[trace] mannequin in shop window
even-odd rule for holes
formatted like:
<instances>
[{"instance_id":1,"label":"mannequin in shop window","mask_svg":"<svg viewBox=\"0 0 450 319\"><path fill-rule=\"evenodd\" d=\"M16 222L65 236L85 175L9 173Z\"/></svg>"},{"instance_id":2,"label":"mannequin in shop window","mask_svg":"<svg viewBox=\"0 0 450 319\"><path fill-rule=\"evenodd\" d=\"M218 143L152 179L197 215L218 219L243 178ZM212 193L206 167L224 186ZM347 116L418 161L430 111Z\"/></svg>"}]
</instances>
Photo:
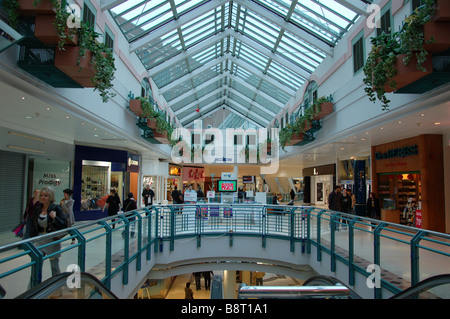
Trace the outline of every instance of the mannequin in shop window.
<instances>
[{"instance_id":1,"label":"mannequin in shop window","mask_svg":"<svg viewBox=\"0 0 450 319\"><path fill-rule=\"evenodd\" d=\"M153 199L155 196L155 194L153 190L151 189L149 184L147 184L145 189L144 190L142 194L144 201L145 207L153 205Z\"/></svg>"}]
</instances>

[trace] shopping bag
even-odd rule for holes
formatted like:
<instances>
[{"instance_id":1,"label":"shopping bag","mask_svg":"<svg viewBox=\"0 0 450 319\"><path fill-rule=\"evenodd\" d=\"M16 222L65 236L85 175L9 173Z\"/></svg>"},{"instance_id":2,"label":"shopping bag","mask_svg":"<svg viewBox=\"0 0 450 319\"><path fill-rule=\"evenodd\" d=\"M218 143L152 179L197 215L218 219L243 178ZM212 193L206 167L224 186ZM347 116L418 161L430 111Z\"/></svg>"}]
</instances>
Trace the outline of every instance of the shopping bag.
<instances>
[{"instance_id":1,"label":"shopping bag","mask_svg":"<svg viewBox=\"0 0 450 319\"><path fill-rule=\"evenodd\" d=\"M17 237L23 237L24 228L25 226L25 222L22 222L12 230L16 236Z\"/></svg>"}]
</instances>

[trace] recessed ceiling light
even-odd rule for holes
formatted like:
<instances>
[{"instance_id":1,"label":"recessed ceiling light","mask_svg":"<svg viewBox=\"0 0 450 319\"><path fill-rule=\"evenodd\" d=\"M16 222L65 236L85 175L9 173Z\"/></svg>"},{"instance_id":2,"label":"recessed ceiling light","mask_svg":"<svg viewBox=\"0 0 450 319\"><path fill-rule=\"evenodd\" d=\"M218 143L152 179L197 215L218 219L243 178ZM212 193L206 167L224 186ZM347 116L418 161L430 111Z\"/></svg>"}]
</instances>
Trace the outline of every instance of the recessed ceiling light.
<instances>
[{"instance_id":1,"label":"recessed ceiling light","mask_svg":"<svg viewBox=\"0 0 450 319\"><path fill-rule=\"evenodd\" d=\"M361 138L362 142L363 141L367 140L365 138Z\"/></svg>"},{"instance_id":2,"label":"recessed ceiling light","mask_svg":"<svg viewBox=\"0 0 450 319\"><path fill-rule=\"evenodd\" d=\"M48 111L50 111L50 108L48 107L45 109Z\"/></svg>"},{"instance_id":3,"label":"recessed ceiling light","mask_svg":"<svg viewBox=\"0 0 450 319\"><path fill-rule=\"evenodd\" d=\"M425 114L423 113L421 114L422 118Z\"/></svg>"},{"instance_id":4,"label":"recessed ceiling light","mask_svg":"<svg viewBox=\"0 0 450 319\"><path fill-rule=\"evenodd\" d=\"M20 98L23 100L25 100L25 97L23 96Z\"/></svg>"},{"instance_id":5,"label":"recessed ceiling light","mask_svg":"<svg viewBox=\"0 0 450 319\"><path fill-rule=\"evenodd\" d=\"M83 122L80 124L83 126L86 124Z\"/></svg>"},{"instance_id":6,"label":"recessed ceiling light","mask_svg":"<svg viewBox=\"0 0 450 319\"><path fill-rule=\"evenodd\" d=\"M381 130L383 130L383 127L380 127Z\"/></svg>"},{"instance_id":7,"label":"recessed ceiling light","mask_svg":"<svg viewBox=\"0 0 450 319\"><path fill-rule=\"evenodd\" d=\"M340 148L340 150L344 150L344 148Z\"/></svg>"},{"instance_id":8,"label":"recessed ceiling light","mask_svg":"<svg viewBox=\"0 0 450 319\"><path fill-rule=\"evenodd\" d=\"M25 116L25 118L29 119L33 119L32 118L31 116Z\"/></svg>"},{"instance_id":9,"label":"recessed ceiling light","mask_svg":"<svg viewBox=\"0 0 450 319\"><path fill-rule=\"evenodd\" d=\"M398 124L401 124L402 122L403 121L398 121Z\"/></svg>"},{"instance_id":10,"label":"recessed ceiling light","mask_svg":"<svg viewBox=\"0 0 450 319\"><path fill-rule=\"evenodd\" d=\"M440 122L435 122L434 125L440 125L442 123Z\"/></svg>"},{"instance_id":11,"label":"recessed ceiling light","mask_svg":"<svg viewBox=\"0 0 450 319\"><path fill-rule=\"evenodd\" d=\"M69 116L66 116L66 119L69 119Z\"/></svg>"},{"instance_id":12,"label":"recessed ceiling light","mask_svg":"<svg viewBox=\"0 0 450 319\"><path fill-rule=\"evenodd\" d=\"M98 134L94 134L94 137L98 137L99 135Z\"/></svg>"}]
</instances>

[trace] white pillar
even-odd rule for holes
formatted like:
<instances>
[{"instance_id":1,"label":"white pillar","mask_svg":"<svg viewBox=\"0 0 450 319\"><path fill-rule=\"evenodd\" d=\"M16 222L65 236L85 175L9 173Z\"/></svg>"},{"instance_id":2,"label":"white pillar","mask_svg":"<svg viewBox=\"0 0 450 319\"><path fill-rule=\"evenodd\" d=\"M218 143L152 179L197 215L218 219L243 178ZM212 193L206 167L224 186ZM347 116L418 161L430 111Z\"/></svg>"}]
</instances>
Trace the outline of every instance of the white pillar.
<instances>
[{"instance_id":1,"label":"white pillar","mask_svg":"<svg viewBox=\"0 0 450 319\"><path fill-rule=\"evenodd\" d=\"M224 298L225 299L236 299L236 271L224 270L223 286Z\"/></svg>"}]
</instances>

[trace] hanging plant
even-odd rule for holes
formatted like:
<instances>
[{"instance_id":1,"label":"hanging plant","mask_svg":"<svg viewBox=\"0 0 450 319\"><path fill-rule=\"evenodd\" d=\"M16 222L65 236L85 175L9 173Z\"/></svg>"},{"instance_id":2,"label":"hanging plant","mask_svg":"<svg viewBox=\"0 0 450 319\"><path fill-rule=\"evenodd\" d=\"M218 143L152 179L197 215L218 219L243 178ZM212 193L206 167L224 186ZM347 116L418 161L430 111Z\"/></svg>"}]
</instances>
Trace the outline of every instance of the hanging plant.
<instances>
[{"instance_id":1,"label":"hanging plant","mask_svg":"<svg viewBox=\"0 0 450 319\"><path fill-rule=\"evenodd\" d=\"M396 64L398 56L404 54L403 62L406 67L415 57L417 69L423 72L427 71L423 65L428 57L428 52L424 49L424 44L432 42L424 39L423 25L430 20L431 16L434 12L434 0L425 0L425 4L418 8L409 16L405 19L401 31L390 34L383 33L376 37L371 38L372 49L363 68L365 76L363 81L366 86L364 90L368 96L370 101L374 102L378 99L382 104L382 109L387 111L390 101L386 96L386 88L390 88L392 92L397 88L397 84L393 77L397 74Z\"/></svg>"},{"instance_id":2,"label":"hanging plant","mask_svg":"<svg viewBox=\"0 0 450 319\"><path fill-rule=\"evenodd\" d=\"M78 45L80 48L79 58L84 57L87 49L92 52L92 59L91 63L94 67L96 72L92 80L94 86L94 90L99 90L103 101L106 102L117 94L110 92L114 85L112 83L116 69L114 64L115 60L112 53L112 49L106 47L106 44L96 41L100 34L96 32L89 26L85 23L81 22L81 27L78 31ZM80 59L78 61L79 64Z\"/></svg>"},{"instance_id":3,"label":"hanging plant","mask_svg":"<svg viewBox=\"0 0 450 319\"><path fill-rule=\"evenodd\" d=\"M182 139L172 139L172 134L175 128L170 123L165 120L162 113L155 110L154 105L151 104L148 98L144 97L135 98L141 101L142 111L140 118L154 119L156 123L156 132L161 134L166 133L170 145L173 146L177 144Z\"/></svg>"},{"instance_id":4,"label":"hanging plant","mask_svg":"<svg viewBox=\"0 0 450 319\"><path fill-rule=\"evenodd\" d=\"M387 110L390 101L386 96L385 86L388 85L395 89L397 85L393 78L398 73L395 67L396 57L404 52L400 45L398 32L391 34L387 34L383 32L381 35L371 38L372 49L368 56L368 57L363 69L365 76L363 81L366 86L364 90L368 96L370 101L375 102L377 99L381 101L383 110Z\"/></svg>"},{"instance_id":5,"label":"hanging plant","mask_svg":"<svg viewBox=\"0 0 450 319\"><path fill-rule=\"evenodd\" d=\"M111 92L113 85L112 83L116 69L115 62L111 49L107 48L104 43L97 42L97 39L100 34L96 32L90 27L86 23L80 22L80 28L67 28L67 22L71 14L66 11L59 0L45 0L50 2L55 12L55 19L54 24L59 40L56 49L60 50L64 50L64 46L68 38L73 38L74 34L78 36L78 45L80 48L79 52L78 65L80 64L80 59L84 57L87 49L92 52L92 59L90 63L94 66L96 72L94 76L91 80L94 86L94 90L98 90L103 102L107 102L110 98L115 96L115 93ZM19 5L17 1L9 0L3 0L3 5L8 13L9 22L12 27L17 27ZM33 0L33 6L37 7L43 0Z\"/></svg>"}]
</instances>

